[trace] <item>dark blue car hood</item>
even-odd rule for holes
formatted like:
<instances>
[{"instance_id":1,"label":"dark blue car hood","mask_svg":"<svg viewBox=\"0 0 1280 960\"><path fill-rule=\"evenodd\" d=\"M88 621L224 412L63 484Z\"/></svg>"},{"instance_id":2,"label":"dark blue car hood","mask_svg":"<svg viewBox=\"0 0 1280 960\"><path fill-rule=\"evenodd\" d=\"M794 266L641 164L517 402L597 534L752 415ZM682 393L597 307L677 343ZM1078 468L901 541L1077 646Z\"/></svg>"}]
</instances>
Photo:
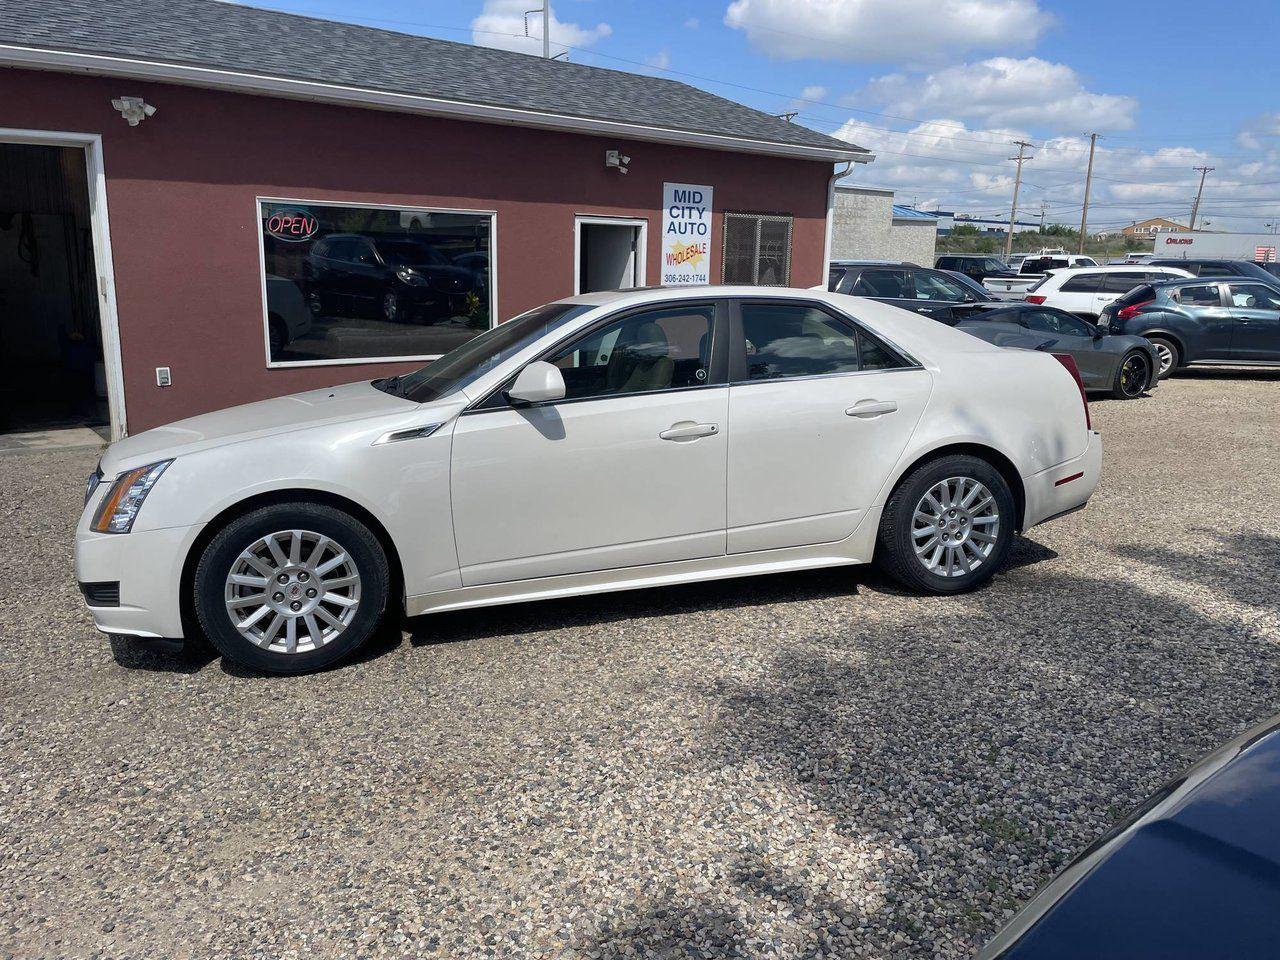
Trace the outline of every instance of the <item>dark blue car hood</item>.
<instances>
[{"instance_id":1,"label":"dark blue car hood","mask_svg":"<svg viewBox=\"0 0 1280 960\"><path fill-rule=\"evenodd\" d=\"M1126 824L1096 844L1053 882L990 944L982 956L1013 960L1053 960L1071 958L1160 958L1164 960L1280 956L1280 729L1274 719L1210 756L1155 797Z\"/></svg>"}]
</instances>

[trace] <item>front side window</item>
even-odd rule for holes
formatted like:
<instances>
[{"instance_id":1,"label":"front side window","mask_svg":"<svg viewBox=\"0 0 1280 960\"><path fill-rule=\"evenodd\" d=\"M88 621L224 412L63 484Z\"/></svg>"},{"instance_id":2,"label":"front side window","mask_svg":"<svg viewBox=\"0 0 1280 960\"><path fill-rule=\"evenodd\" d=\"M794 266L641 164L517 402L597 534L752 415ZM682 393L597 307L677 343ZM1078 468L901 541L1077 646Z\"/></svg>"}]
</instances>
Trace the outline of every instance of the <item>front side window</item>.
<instances>
[{"instance_id":1,"label":"front side window","mask_svg":"<svg viewBox=\"0 0 1280 960\"><path fill-rule=\"evenodd\" d=\"M884 369L903 365L902 361L876 340L818 308L802 304L744 302L739 306L746 357L746 380L751 381L822 375Z\"/></svg>"},{"instance_id":2,"label":"front side window","mask_svg":"<svg viewBox=\"0 0 1280 960\"><path fill-rule=\"evenodd\" d=\"M1273 310L1280 310L1280 292L1263 284L1257 283L1231 283L1230 288L1230 300L1233 307L1246 309Z\"/></svg>"},{"instance_id":3,"label":"front side window","mask_svg":"<svg viewBox=\"0 0 1280 960\"><path fill-rule=\"evenodd\" d=\"M546 360L560 369L566 385L566 400L582 399L703 386L709 382L713 325L715 309L711 304L694 304L643 311L597 327L548 356Z\"/></svg>"},{"instance_id":4,"label":"front side window","mask_svg":"<svg viewBox=\"0 0 1280 960\"><path fill-rule=\"evenodd\" d=\"M970 298L960 284L944 276L922 270L916 270L912 272L916 299L955 303L964 303Z\"/></svg>"},{"instance_id":5,"label":"front side window","mask_svg":"<svg viewBox=\"0 0 1280 960\"><path fill-rule=\"evenodd\" d=\"M1220 306L1219 288L1217 284L1206 284L1183 287L1176 294L1177 301L1185 305L1196 306Z\"/></svg>"},{"instance_id":6,"label":"front side window","mask_svg":"<svg viewBox=\"0 0 1280 960\"><path fill-rule=\"evenodd\" d=\"M785 215L765 215L727 212L724 216L722 272L722 283L729 284L776 286L788 286L790 281L792 233L792 217Z\"/></svg>"},{"instance_id":7,"label":"front side window","mask_svg":"<svg viewBox=\"0 0 1280 960\"><path fill-rule=\"evenodd\" d=\"M494 216L484 213L262 200L258 201L269 357L272 364L297 364L443 356L491 326L493 285L489 268Z\"/></svg>"}]
</instances>

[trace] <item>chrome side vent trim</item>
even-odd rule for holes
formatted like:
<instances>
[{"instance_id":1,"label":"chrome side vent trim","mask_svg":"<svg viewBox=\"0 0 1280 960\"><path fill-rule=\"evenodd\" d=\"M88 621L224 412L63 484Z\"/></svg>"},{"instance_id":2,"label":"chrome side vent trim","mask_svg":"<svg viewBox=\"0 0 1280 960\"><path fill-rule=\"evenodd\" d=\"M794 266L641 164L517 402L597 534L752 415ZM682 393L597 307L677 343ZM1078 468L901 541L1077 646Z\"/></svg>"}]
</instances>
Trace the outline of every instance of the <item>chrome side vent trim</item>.
<instances>
[{"instance_id":1,"label":"chrome side vent trim","mask_svg":"<svg viewBox=\"0 0 1280 960\"><path fill-rule=\"evenodd\" d=\"M431 424L392 431L384 434L375 441L373 445L377 445L429 437L435 433L442 425L440 422Z\"/></svg>"}]
</instances>

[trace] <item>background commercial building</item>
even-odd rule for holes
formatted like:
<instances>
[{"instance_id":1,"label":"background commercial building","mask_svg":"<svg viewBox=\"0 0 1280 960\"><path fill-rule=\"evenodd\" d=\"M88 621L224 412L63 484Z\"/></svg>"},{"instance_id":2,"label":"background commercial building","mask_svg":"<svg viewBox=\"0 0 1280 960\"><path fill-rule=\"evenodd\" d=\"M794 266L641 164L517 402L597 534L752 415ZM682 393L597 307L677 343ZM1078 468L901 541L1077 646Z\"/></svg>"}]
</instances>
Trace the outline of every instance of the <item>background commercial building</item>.
<instances>
[{"instance_id":1,"label":"background commercial building","mask_svg":"<svg viewBox=\"0 0 1280 960\"><path fill-rule=\"evenodd\" d=\"M903 260L933 266L938 223L932 215L893 202L894 192L890 190L839 184L836 189L833 226L832 258L839 259Z\"/></svg>"},{"instance_id":2,"label":"background commercial building","mask_svg":"<svg viewBox=\"0 0 1280 960\"><path fill-rule=\"evenodd\" d=\"M105 416L117 436L228 405L345 381L404 372L523 310L576 292L681 279L811 286L824 281L834 163L871 159L859 148L677 82L206 0L119 0L109 10L87 0L35 7L0 0L0 283L0 411L10 430L70 416Z\"/></svg>"}]
</instances>

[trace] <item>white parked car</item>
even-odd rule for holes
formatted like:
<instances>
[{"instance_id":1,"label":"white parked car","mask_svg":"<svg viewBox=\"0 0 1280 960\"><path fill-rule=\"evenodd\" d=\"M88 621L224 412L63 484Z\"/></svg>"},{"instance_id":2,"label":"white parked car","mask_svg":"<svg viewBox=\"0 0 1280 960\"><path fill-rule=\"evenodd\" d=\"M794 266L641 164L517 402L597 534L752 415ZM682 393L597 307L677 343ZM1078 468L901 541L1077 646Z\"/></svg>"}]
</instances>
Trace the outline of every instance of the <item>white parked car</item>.
<instances>
[{"instance_id":1,"label":"white parked car","mask_svg":"<svg viewBox=\"0 0 1280 960\"><path fill-rule=\"evenodd\" d=\"M1014 533L1084 505L1098 482L1102 450L1080 388L1066 364L1043 352L1006 350L892 306L828 292L740 287L598 292L547 305L502 324L409 375L318 390L211 413L142 433L110 445L90 483L76 538L76 573L99 630L148 638L180 638L199 630L226 656L264 671L297 672L322 667L361 646L388 610L413 615L519 601L881 560L893 577L915 590L947 594L976 587L1002 567Z\"/></svg>"},{"instance_id":2,"label":"white parked car","mask_svg":"<svg viewBox=\"0 0 1280 960\"><path fill-rule=\"evenodd\" d=\"M1188 271L1171 267L1115 265L1056 270L1029 288L1025 297L1028 303L1053 307L1094 321L1106 306L1140 284L1193 276Z\"/></svg>"}]
</instances>

